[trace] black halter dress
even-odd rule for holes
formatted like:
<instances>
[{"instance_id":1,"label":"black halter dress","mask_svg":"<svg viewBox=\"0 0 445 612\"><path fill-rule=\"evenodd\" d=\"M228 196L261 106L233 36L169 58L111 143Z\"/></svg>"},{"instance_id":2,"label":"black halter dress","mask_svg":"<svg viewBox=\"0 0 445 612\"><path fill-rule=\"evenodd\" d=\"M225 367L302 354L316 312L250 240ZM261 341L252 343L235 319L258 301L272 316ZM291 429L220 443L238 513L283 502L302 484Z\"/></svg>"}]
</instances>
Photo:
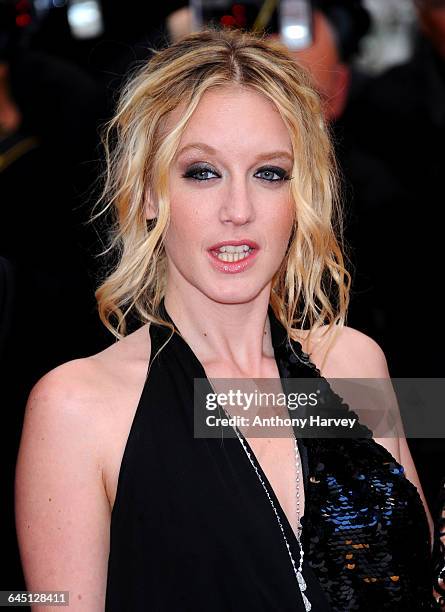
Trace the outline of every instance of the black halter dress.
<instances>
[{"instance_id":1,"label":"black halter dress","mask_svg":"<svg viewBox=\"0 0 445 612\"><path fill-rule=\"evenodd\" d=\"M305 612L305 608L281 529L270 502L238 438L194 438L194 378L207 378L202 365L181 335L161 325L149 325L152 345L149 372L134 416L122 460L111 521L105 612ZM348 439L298 439L305 490L305 515L303 519L304 575L313 612L373 611L414 611L432 608L428 523L416 489L405 477L401 467L384 448L372 441L369 429L362 427L363 437ZM296 355L290 350L286 332L269 307L272 341L280 377L321 377L298 342L291 341ZM243 437L277 510L293 557L298 565L299 543L263 470ZM339 403L335 411L353 415L346 405ZM165 320L172 322L162 301L161 308Z\"/></svg>"}]
</instances>

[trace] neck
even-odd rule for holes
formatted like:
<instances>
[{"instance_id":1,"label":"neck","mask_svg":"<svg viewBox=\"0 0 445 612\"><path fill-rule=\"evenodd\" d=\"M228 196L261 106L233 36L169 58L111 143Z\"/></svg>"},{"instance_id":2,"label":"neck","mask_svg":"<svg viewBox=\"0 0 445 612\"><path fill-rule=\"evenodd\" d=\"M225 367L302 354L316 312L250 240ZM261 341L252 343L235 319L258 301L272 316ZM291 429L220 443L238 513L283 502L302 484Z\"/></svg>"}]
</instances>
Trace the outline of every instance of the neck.
<instances>
[{"instance_id":1,"label":"neck","mask_svg":"<svg viewBox=\"0 0 445 612\"><path fill-rule=\"evenodd\" d=\"M199 292L185 296L181 292L169 290L168 285L163 302L167 311L181 334L197 355L202 364L219 364L222 370L231 371L231 376L251 376L264 377L265 371L274 357L270 326L267 315L269 303L270 287L267 287L251 301L240 303L220 303Z\"/></svg>"}]
</instances>

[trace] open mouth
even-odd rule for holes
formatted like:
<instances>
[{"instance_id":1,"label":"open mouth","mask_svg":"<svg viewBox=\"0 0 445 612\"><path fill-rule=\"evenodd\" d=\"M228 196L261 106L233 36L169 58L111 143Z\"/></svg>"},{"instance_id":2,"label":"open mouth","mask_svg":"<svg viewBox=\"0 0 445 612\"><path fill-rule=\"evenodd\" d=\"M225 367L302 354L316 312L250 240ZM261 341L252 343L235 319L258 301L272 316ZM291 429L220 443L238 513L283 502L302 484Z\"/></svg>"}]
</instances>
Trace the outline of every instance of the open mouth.
<instances>
[{"instance_id":1,"label":"open mouth","mask_svg":"<svg viewBox=\"0 0 445 612\"><path fill-rule=\"evenodd\" d=\"M241 272L247 269L254 260L259 250L259 245L250 240L241 240L231 243L228 241L213 245L208 251L212 262L219 271L226 273L234 273Z\"/></svg>"},{"instance_id":2,"label":"open mouth","mask_svg":"<svg viewBox=\"0 0 445 612\"><path fill-rule=\"evenodd\" d=\"M231 263L240 261L248 257L254 250L254 248L247 245L236 246L232 245L223 246L216 250L212 250L211 253L221 261Z\"/></svg>"}]
</instances>

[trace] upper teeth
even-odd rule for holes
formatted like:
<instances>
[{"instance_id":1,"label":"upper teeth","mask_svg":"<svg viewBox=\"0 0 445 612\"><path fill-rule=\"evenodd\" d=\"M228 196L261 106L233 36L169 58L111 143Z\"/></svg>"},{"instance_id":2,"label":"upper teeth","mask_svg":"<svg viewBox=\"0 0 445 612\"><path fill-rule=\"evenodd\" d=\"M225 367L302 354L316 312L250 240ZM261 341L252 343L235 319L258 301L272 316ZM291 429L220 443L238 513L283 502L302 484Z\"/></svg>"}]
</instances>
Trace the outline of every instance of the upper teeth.
<instances>
[{"instance_id":1,"label":"upper teeth","mask_svg":"<svg viewBox=\"0 0 445 612\"><path fill-rule=\"evenodd\" d=\"M227 245L223 246L218 249L221 253L225 252L232 253L241 253L247 251L251 248L247 245L234 246L232 245Z\"/></svg>"}]
</instances>

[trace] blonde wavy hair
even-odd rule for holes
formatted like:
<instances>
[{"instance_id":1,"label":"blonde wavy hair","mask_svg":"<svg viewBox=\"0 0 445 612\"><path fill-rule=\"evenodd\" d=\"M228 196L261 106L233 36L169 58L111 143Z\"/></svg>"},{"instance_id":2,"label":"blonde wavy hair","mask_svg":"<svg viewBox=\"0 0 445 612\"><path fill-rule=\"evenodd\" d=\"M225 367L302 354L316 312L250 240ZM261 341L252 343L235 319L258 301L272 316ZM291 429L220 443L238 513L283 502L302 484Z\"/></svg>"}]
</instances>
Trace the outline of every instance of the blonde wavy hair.
<instances>
[{"instance_id":1,"label":"blonde wavy hair","mask_svg":"<svg viewBox=\"0 0 445 612\"><path fill-rule=\"evenodd\" d=\"M101 255L110 254L114 260L96 291L100 320L119 339L127 334L127 318L130 314L143 324L149 321L171 327L160 315L159 306L165 292L167 271L164 239L169 222L168 172L187 124L203 95L210 88L236 84L261 93L274 103L289 131L295 158L290 189L295 204L294 227L285 258L272 280L270 305L292 339L301 339L298 330L309 330L309 337L318 327L327 326L326 331L345 324L351 277L345 267L342 249L342 217L340 206L338 172L327 127L323 118L320 100L306 71L296 63L281 43L265 36L240 30L209 28L189 35L161 50L152 50L153 55L130 79L122 90L115 115L105 126L102 134L106 164L103 188L97 204L103 206L93 220L107 212L113 215L108 245ZM168 133L164 130L167 114L183 104L186 109L179 121ZM145 210L148 194L157 207L157 218L147 222Z\"/></svg>"}]
</instances>

